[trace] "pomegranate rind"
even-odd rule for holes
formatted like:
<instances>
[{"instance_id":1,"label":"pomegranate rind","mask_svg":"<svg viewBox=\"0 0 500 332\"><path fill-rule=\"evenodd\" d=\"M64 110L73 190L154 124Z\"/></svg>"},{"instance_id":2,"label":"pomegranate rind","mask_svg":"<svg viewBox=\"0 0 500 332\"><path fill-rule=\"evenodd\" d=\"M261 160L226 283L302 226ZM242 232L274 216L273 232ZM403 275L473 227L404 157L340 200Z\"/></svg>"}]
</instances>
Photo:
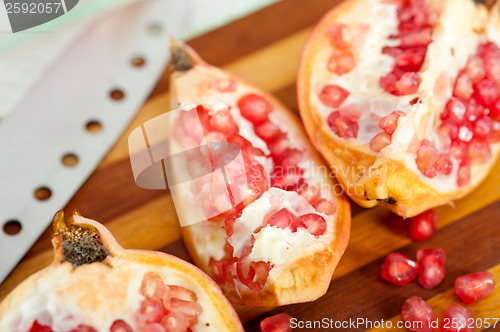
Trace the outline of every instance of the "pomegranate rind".
<instances>
[{"instance_id":1,"label":"pomegranate rind","mask_svg":"<svg viewBox=\"0 0 500 332\"><path fill-rule=\"evenodd\" d=\"M231 302L248 306L275 306L313 301L325 294L330 284L332 275L347 246L350 233L351 216L350 205L346 195L333 194L337 207L336 217L333 221L333 241L323 250L299 259L284 267L282 272L272 283L268 282L262 290L258 291L239 289L225 285L219 285ZM256 92L273 105L274 111L286 116L286 127L295 128L294 135L300 138L307 146L307 156L318 165L325 165L311 144L298 118L273 96L259 89L242 78L224 71L223 73L250 91ZM210 274L207 257L208 253L198 251L194 230L197 225L181 227L181 233L187 248L196 265ZM176 80L187 72L174 72L171 77L171 107L178 107L184 103L178 99ZM200 58L197 53L186 45L181 46L188 53L194 66L202 67L206 71L216 69ZM336 182L330 178L325 178L326 184L334 189Z\"/></svg>"},{"instance_id":2,"label":"pomegranate rind","mask_svg":"<svg viewBox=\"0 0 500 332\"><path fill-rule=\"evenodd\" d=\"M374 152L368 149L368 144L362 144L352 139L343 139L334 134L325 124L312 97L312 90L314 65L313 60L317 54L328 44L325 34L327 27L336 22L342 13L351 11L361 2L366 2L364 6L370 6L369 2L362 0L349 0L341 3L326 13L313 29L304 46L298 70L297 89L298 104L302 120L312 142L333 170L349 197L362 207L373 207L377 205L384 207L405 218L412 217L434 207L447 204L466 195L476 188L491 170L499 156L500 148L499 144L491 145L492 156L488 162L472 172L472 177L469 185L462 187L456 187L450 191L443 191L441 187L432 184L418 171L402 162ZM490 26L500 30L500 23L497 4L491 11L489 18ZM449 1L450 5L461 6L463 1ZM440 6L437 1L428 1L434 5ZM481 12L485 12L484 6L478 5Z\"/></svg>"},{"instance_id":3,"label":"pomegranate rind","mask_svg":"<svg viewBox=\"0 0 500 332\"><path fill-rule=\"evenodd\" d=\"M131 304L129 309L126 305L130 299L129 281L137 281L137 298L140 299L140 283L145 271L154 271L159 274L171 275L172 280L162 277L166 284L179 284L179 280L184 280L187 284L191 285L198 296L198 302L206 312L210 312L209 320L210 328L206 328L205 321L200 318L199 323L193 327L195 331L199 330L228 331L244 331L236 311L224 295L218 285L201 270L195 266L179 258L165 253L155 251L123 249L106 227L96 221L75 215L71 217L75 225L89 226L97 230L103 245L108 250L109 254L103 262L95 262L75 267L69 262L64 260L63 250L60 236L55 235L52 240L54 248L54 260L52 264L31 276L18 285L0 304L0 331L8 330L2 325L13 312L20 312L24 297L39 293L39 285L54 282L53 290L42 289L44 296L53 292L60 292L68 306L77 306L76 312L82 315L83 323L90 323L99 317L105 321L118 319L106 316L113 312L130 312L130 317L118 317L133 325L134 319L133 315L141 303ZM120 267L121 274L113 274L113 266ZM54 276L69 275L70 278L59 280ZM98 331L108 331L111 324L105 329L96 327ZM110 282L105 285L101 284L103 280ZM141 267L135 271L134 267Z\"/></svg>"}]
</instances>

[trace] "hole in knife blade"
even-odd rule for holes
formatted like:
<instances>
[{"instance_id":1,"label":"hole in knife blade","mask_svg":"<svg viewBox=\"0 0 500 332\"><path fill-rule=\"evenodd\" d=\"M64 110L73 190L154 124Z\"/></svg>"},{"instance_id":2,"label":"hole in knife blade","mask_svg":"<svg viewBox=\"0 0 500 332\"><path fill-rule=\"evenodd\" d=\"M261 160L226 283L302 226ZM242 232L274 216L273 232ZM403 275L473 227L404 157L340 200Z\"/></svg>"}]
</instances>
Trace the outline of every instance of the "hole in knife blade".
<instances>
[{"instance_id":1,"label":"hole in knife blade","mask_svg":"<svg viewBox=\"0 0 500 332\"><path fill-rule=\"evenodd\" d=\"M145 65L146 61L144 57L139 55L135 55L137 56L133 56L131 60L131 63L133 67L143 67Z\"/></svg>"},{"instance_id":2,"label":"hole in knife blade","mask_svg":"<svg viewBox=\"0 0 500 332\"><path fill-rule=\"evenodd\" d=\"M49 199L51 197L52 193L50 189L47 187L43 186L38 188L37 188L34 193L35 198L40 201L44 201Z\"/></svg>"},{"instance_id":3,"label":"hole in knife blade","mask_svg":"<svg viewBox=\"0 0 500 332\"><path fill-rule=\"evenodd\" d=\"M20 233L22 229L22 227L21 223L17 220L10 220L6 222L3 227L3 230L6 234L11 236L16 235Z\"/></svg>"},{"instance_id":4,"label":"hole in knife blade","mask_svg":"<svg viewBox=\"0 0 500 332\"><path fill-rule=\"evenodd\" d=\"M73 167L77 165L79 161L79 159L77 155L73 153L68 153L63 156L61 162L62 160L63 165L67 167Z\"/></svg>"},{"instance_id":5,"label":"hole in knife blade","mask_svg":"<svg viewBox=\"0 0 500 332\"><path fill-rule=\"evenodd\" d=\"M124 98L125 94L121 89L113 89L110 93L110 98L116 101L122 100Z\"/></svg>"},{"instance_id":6,"label":"hole in knife blade","mask_svg":"<svg viewBox=\"0 0 500 332\"><path fill-rule=\"evenodd\" d=\"M85 125L87 132L92 133L90 134L95 134L99 133L102 129L102 126L100 122L96 120L92 120L86 123L88 124Z\"/></svg>"}]
</instances>

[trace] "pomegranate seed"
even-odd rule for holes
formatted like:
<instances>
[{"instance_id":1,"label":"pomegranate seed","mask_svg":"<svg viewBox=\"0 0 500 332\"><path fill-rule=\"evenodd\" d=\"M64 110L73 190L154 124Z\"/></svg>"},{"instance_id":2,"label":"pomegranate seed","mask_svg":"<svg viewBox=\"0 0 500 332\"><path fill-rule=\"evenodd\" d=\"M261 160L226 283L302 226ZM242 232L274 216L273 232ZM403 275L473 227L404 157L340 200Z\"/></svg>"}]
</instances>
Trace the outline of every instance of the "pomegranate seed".
<instances>
[{"instance_id":1,"label":"pomegranate seed","mask_svg":"<svg viewBox=\"0 0 500 332\"><path fill-rule=\"evenodd\" d=\"M258 95L250 93L246 95L239 99L237 105L241 113L241 115L254 124L259 124L264 122L267 120L269 113L271 113L273 109L272 105L266 100L262 97Z\"/></svg>"},{"instance_id":2,"label":"pomegranate seed","mask_svg":"<svg viewBox=\"0 0 500 332\"><path fill-rule=\"evenodd\" d=\"M477 101L484 107L488 107L494 104L498 99L498 88L495 83L487 79L482 79L475 87L474 92L474 96Z\"/></svg>"},{"instance_id":3,"label":"pomegranate seed","mask_svg":"<svg viewBox=\"0 0 500 332\"><path fill-rule=\"evenodd\" d=\"M405 72L397 82L396 85L396 91L395 95L407 95L415 93L418 91L418 87L420 82L420 80L416 73L412 72Z\"/></svg>"},{"instance_id":4,"label":"pomegranate seed","mask_svg":"<svg viewBox=\"0 0 500 332\"><path fill-rule=\"evenodd\" d=\"M460 299L466 304L471 304L489 295L493 292L495 285L492 274L486 271L487 272L479 272L468 274L458 277L455 281L455 292Z\"/></svg>"},{"instance_id":5,"label":"pomegranate seed","mask_svg":"<svg viewBox=\"0 0 500 332\"><path fill-rule=\"evenodd\" d=\"M327 122L331 130L338 136L342 138L356 138L358 134L359 126L356 120L352 120L349 116L347 116L339 111L334 111L327 117Z\"/></svg>"},{"instance_id":6,"label":"pomegranate seed","mask_svg":"<svg viewBox=\"0 0 500 332\"><path fill-rule=\"evenodd\" d=\"M417 263L405 256L399 253L390 253L386 258L381 270L381 278L395 285L402 286L407 284L412 281L416 279L417 275Z\"/></svg>"},{"instance_id":7,"label":"pomegranate seed","mask_svg":"<svg viewBox=\"0 0 500 332\"><path fill-rule=\"evenodd\" d=\"M458 123L459 123L464 120L464 116L466 112L466 107L463 102L455 98L452 98L447 104L445 108L445 112L442 114L445 115L447 119L448 118Z\"/></svg>"},{"instance_id":8,"label":"pomegranate seed","mask_svg":"<svg viewBox=\"0 0 500 332\"><path fill-rule=\"evenodd\" d=\"M268 219L267 224L268 225L283 229L290 228L294 233L297 229L297 228L303 226L302 222L294 215L287 210L288 209L283 208L277 212L272 216Z\"/></svg>"},{"instance_id":9,"label":"pomegranate seed","mask_svg":"<svg viewBox=\"0 0 500 332\"><path fill-rule=\"evenodd\" d=\"M457 305L453 305L448 307L444 313L441 331L444 332L473 332L474 330L473 326L475 325L471 314L466 308Z\"/></svg>"},{"instance_id":10,"label":"pomegranate seed","mask_svg":"<svg viewBox=\"0 0 500 332\"><path fill-rule=\"evenodd\" d=\"M309 233L317 237L324 234L326 230L326 223L325 219L321 216L317 214L308 214L301 216L299 219L301 224L303 224L307 229Z\"/></svg>"},{"instance_id":11,"label":"pomegranate seed","mask_svg":"<svg viewBox=\"0 0 500 332\"><path fill-rule=\"evenodd\" d=\"M494 56L490 57L485 57L485 65L486 77L490 80L496 83L500 83L500 58L496 57L497 56Z\"/></svg>"},{"instance_id":12,"label":"pomegranate seed","mask_svg":"<svg viewBox=\"0 0 500 332\"><path fill-rule=\"evenodd\" d=\"M338 75L342 75L348 72L355 66L355 62L354 57L351 52L345 51L338 51L333 53L328 61L327 67L329 71Z\"/></svg>"},{"instance_id":13,"label":"pomegranate seed","mask_svg":"<svg viewBox=\"0 0 500 332\"><path fill-rule=\"evenodd\" d=\"M420 29L416 29L404 34L400 37L401 39L401 46L405 47L412 46L418 46L425 45L429 44L432 40L432 28L428 28ZM424 52L425 54L425 50L424 48Z\"/></svg>"},{"instance_id":14,"label":"pomegranate seed","mask_svg":"<svg viewBox=\"0 0 500 332\"><path fill-rule=\"evenodd\" d=\"M283 133L278 136L278 137L274 139L272 143L271 142L268 146L270 151L273 156L277 156L281 155L288 149L289 141L287 137L287 134Z\"/></svg>"},{"instance_id":15,"label":"pomegranate seed","mask_svg":"<svg viewBox=\"0 0 500 332\"><path fill-rule=\"evenodd\" d=\"M319 94L318 97L325 106L336 108L339 107L348 96L349 92L339 86L328 84L330 85L325 85Z\"/></svg>"},{"instance_id":16,"label":"pomegranate seed","mask_svg":"<svg viewBox=\"0 0 500 332\"><path fill-rule=\"evenodd\" d=\"M398 120L400 116L404 115L404 113L400 111L395 111L380 119L378 125L383 131L389 135L393 134L397 127Z\"/></svg>"},{"instance_id":17,"label":"pomegranate seed","mask_svg":"<svg viewBox=\"0 0 500 332\"><path fill-rule=\"evenodd\" d=\"M339 49L345 49L351 46L352 38L349 28L346 24L338 23L334 23L326 28L326 33L330 40L331 44L335 47Z\"/></svg>"},{"instance_id":18,"label":"pomegranate seed","mask_svg":"<svg viewBox=\"0 0 500 332\"><path fill-rule=\"evenodd\" d=\"M197 317L202 312L202 308L199 303L179 299L177 298L172 298L170 311L177 312L179 312L186 316L191 317Z\"/></svg>"},{"instance_id":19,"label":"pomegranate seed","mask_svg":"<svg viewBox=\"0 0 500 332\"><path fill-rule=\"evenodd\" d=\"M419 277L418 280L421 285L425 288L430 289L435 287L441 283L445 276L445 254L443 249L439 248L433 249L421 249L417 251L417 260Z\"/></svg>"},{"instance_id":20,"label":"pomegranate seed","mask_svg":"<svg viewBox=\"0 0 500 332\"><path fill-rule=\"evenodd\" d=\"M431 323L435 320L435 316L431 307L421 297L417 296L413 296L407 299L403 305L401 313L402 317L405 322L411 322L411 327L407 329L411 331L422 332L432 332L433 330Z\"/></svg>"},{"instance_id":21,"label":"pomegranate seed","mask_svg":"<svg viewBox=\"0 0 500 332\"><path fill-rule=\"evenodd\" d=\"M450 148L450 155L456 159L460 159L464 158L467 154L467 147L465 143L461 141L457 140L453 140L451 143Z\"/></svg>"},{"instance_id":22,"label":"pomegranate seed","mask_svg":"<svg viewBox=\"0 0 500 332\"><path fill-rule=\"evenodd\" d=\"M301 150L295 149L287 149L281 154L277 160L276 160L279 165L285 169L292 167L297 167L297 164L302 161L303 157L303 153Z\"/></svg>"},{"instance_id":23,"label":"pomegranate seed","mask_svg":"<svg viewBox=\"0 0 500 332\"><path fill-rule=\"evenodd\" d=\"M282 133L278 126L275 124L271 122L267 121L254 127L255 133L263 140L268 144L272 142Z\"/></svg>"},{"instance_id":24,"label":"pomegranate seed","mask_svg":"<svg viewBox=\"0 0 500 332\"><path fill-rule=\"evenodd\" d=\"M488 137L488 142L493 143L499 142L500 140L500 123L498 122L493 122L492 131Z\"/></svg>"},{"instance_id":25,"label":"pomegranate seed","mask_svg":"<svg viewBox=\"0 0 500 332\"><path fill-rule=\"evenodd\" d=\"M384 132L381 132L374 136L371 140L369 144L370 148L375 152L378 152L390 144L392 139L390 135Z\"/></svg>"},{"instance_id":26,"label":"pomegranate seed","mask_svg":"<svg viewBox=\"0 0 500 332\"><path fill-rule=\"evenodd\" d=\"M475 121L479 118L484 115L485 111L485 108L479 104L476 103L474 99L471 99L466 108L465 117L466 120L471 121Z\"/></svg>"},{"instance_id":27,"label":"pomegranate seed","mask_svg":"<svg viewBox=\"0 0 500 332\"><path fill-rule=\"evenodd\" d=\"M155 273L151 272L147 272L144 276L142 281L141 288L141 293L148 299L154 301L158 301L162 299L164 295L168 291L161 277Z\"/></svg>"},{"instance_id":28,"label":"pomegranate seed","mask_svg":"<svg viewBox=\"0 0 500 332\"><path fill-rule=\"evenodd\" d=\"M158 323L148 323L140 330L143 332L166 332L165 328L160 324Z\"/></svg>"},{"instance_id":29,"label":"pomegranate seed","mask_svg":"<svg viewBox=\"0 0 500 332\"><path fill-rule=\"evenodd\" d=\"M304 184L299 188L298 193L304 198L305 198L308 203L314 206L321 198L321 194L319 189L318 188L314 186L310 186L306 184Z\"/></svg>"},{"instance_id":30,"label":"pomegranate seed","mask_svg":"<svg viewBox=\"0 0 500 332\"><path fill-rule=\"evenodd\" d=\"M474 139L469 143L468 150L468 157L472 160L476 160L480 162L481 163L483 163L489 160L491 156L491 151L488 142L484 140L478 139Z\"/></svg>"},{"instance_id":31,"label":"pomegranate seed","mask_svg":"<svg viewBox=\"0 0 500 332\"><path fill-rule=\"evenodd\" d=\"M464 124L458 128L458 137L461 141L466 142L470 142L473 137L473 130L468 124Z\"/></svg>"},{"instance_id":32,"label":"pomegranate seed","mask_svg":"<svg viewBox=\"0 0 500 332\"><path fill-rule=\"evenodd\" d=\"M143 320L147 323L161 322L162 319L165 313L164 305L160 302L153 301L146 299L141 303L141 307L140 312Z\"/></svg>"},{"instance_id":33,"label":"pomegranate seed","mask_svg":"<svg viewBox=\"0 0 500 332\"><path fill-rule=\"evenodd\" d=\"M437 215L432 209L414 217L409 219L410 225L410 229L409 233L411 238L415 241L422 242L427 241L434 234L436 226L437 220Z\"/></svg>"},{"instance_id":34,"label":"pomegranate seed","mask_svg":"<svg viewBox=\"0 0 500 332\"><path fill-rule=\"evenodd\" d=\"M260 322L260 327L262 332L291 332L292 330L291 325L291 321L292 317L285 313L281 313L276 315L268 317L264 319Z\"/></svg>"},{"instance_id":35,"label":"pomegranate seed","mask_svg":"<svg viewBox=\"0 0 500 332\"><path fill-rule=\"evenodd\" d=\"M438 172L442 174L447 175L451 173L453 168L453 165L450 159L448 154L441 154L435 165L437 172Z\"/></svg>"},{"instance_id":36,"label":"pomegranate seed","mask_svg":"<svg viewBox=\"0 0 500 332\"><path fill-rule=\"evenodd\" d=\"M231 136L238 132L238 128L234 122L232 117L228 110L222 110L209 117L209 123L213 130L220 132L227 136Z\"/></svg>"},{"instance_id":37,"label":"pomegranate seed","mask_svg":"<svg viewBox=\"0 0 500 332\"><path fill-rule=\"evenodd\" d=\"M482 80L485 76L484 64L482 59L478 57L474 56L469 59L469 60L466 67L466 72L470 79L473 84L477 83Z\"/></svg>"},{"instance_id":38,"label":"pomegranate seed","mask_svg":"<svg viewBox=\"0 0 500 332\"><path fill-rule=\"evenodd\" d=\"M169 287L171 291L170 294L172 298L175 298L180 299L186 301L196 302L197 301L197 297L196 293L186 288L179 286L171 285L167 287Z\"/></svg>"},{"instance_id":39,"label":"pomegranate seed","mask_svg":"<svg viewBox=\"0 0 500 332\"><path fill-rule=\"evenodd\" d=\"M468 74L467 73L463 73L458 76L458 77L456 81L453 93L454 96L467 100L471 97L474 91L472 86L472 82Z\"/></svg>"},{"instance_id":40,"label":"pomegranate seed","mask_svg":"<svg viewBox=\"0 0 500 332\"><path fill-rule=\"evenodd\" d=\"M277 188L282 189L288 191L294 191L301 186L303 182L302 171L295 167L289 167L285 169L281 167L276 167L271 176L271 186Z\"/></svg>"},{"instance_id":41,"label":"pomegranate seed","mask_svg":"<svg viewBox=\"0 0 500 332\"><path fill-rule=\"evenodd\" d=\"M426 140L422 140L419 148L417 154L415 161L417 165L417 168L421 171L424 176L429 177L433 177L437 175L437 170L436 163L440 156L439 152L433 145L430 141Z\"/></svg>"},{"instance_id":42,"label":"pomegranate seed","mask_svg":"<svg viewBox=\"0 0 500 332\"><path fill-rule=\"evenodd\" d=\"M411 48L413 49L404 50L400 55L396 56L395 61L395 65L401 69L405 71L410 72L418 71L422 64L424 60L425 56L425 48Z\"/></svg>"},{"instance_id":43,"label":"pomegranate seed","mask_svg":"<svg viewBox=\"0 0 500 332\"><path fill-rule=\"evenodd\" d=\"M332 215L336 213L337 208L336 204L332 202L325 199L320 199L314 206L315 209L318 213L322 213L328 215Z\"/></svg>"},{"instance_id":44,"label":"pomegranate seed","mask_svg":"<svg viewBox=\"0 0 500 332\"><path fill-rule=\"evenodd\" d=\"M32 326L31 329L27 332L53 332L52 328L51 327L42 325L37 322L39 321L35 321Z\"/></svg>"},{"instance_id":45,"label":"pomegranate seed","mask_svg":"<svg viewBox=\"0 0 500 332\"><path fill-rule=\"evenodd\" d=\"M470 159L468 158L464 158L461 163L458 170L457 175L457 184L460 188L461 187L468 185L470 181Z\"/></svg>"},{"instance_id":46,"label":"pomegranate seed","mask_svg":"<svg viewBox=\"0 0 500 332\"><path fill-rule=\"evenodd\" d=\"M172 312L165 316L162 321L161 324L165 330L165 331L172 332L184 332L188 330L189 324L187 318L183 315L179 313L173 312Z\"/></svg>"},{"instance_id":47,"label":"pomegranate seed","mask_svg":"<svg viewBox=\"0 0 500 332\"><path fill-rule=\"evenodd\" d=\"M130 325L129 325L125 322L122 320L116 320L112 325L110 329L110 332L133 332L133 330Z\"/></svg>"},{"instance_id":48,"label":"pomegranate seed","mask_svg":"<svg viewBox=\"0 0 500 332\"><path fill-rule=\"evenodd\" d=\"M403 50L402 49L398 47L393 47L387 46L382 49L382 54L388 55L389 56L396 57L402 54L403 52Z\"/></svg>"},{"instance_id":49,"label":"pomegranate seed","mask_svg":"<svg viewBox=\"0 0 500 332\"><path fill-rule=\"evenodd\" d=\"M489 135L493 127L493 120L490 119L492 118L486 117L482 117L475 122L473 131L474 133L474 137L479 138L487 138Z\"/></svg>"}]
</instances>

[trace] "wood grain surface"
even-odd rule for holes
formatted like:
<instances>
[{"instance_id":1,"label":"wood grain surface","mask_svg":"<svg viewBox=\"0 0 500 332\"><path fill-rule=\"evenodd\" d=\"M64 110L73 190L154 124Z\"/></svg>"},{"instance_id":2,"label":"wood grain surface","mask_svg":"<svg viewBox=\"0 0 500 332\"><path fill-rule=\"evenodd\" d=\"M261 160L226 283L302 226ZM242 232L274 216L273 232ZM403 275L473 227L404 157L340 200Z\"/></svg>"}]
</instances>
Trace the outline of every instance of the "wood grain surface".
<instances>
[{"instance_id":1,"label":"wood grain surface","mask_svg":"<svg viewBox=\"0 0 500 332\"><path fill-rule=\"evenodd\" d=\"M259 321L271 314L286 312L300 320L319 320L326 318L338 321L361 318L371 321L391 320L396 326L404 299L417 294L429 302L439 318L448 306L460 303L453 290L453 282L458 275L486 269L492 272L500 285L500 166L498 162L492 172L479 188L453 205L436 208L439 217L438 230L433 238L425 243L413 243L407 235L408 223L380 208L364 209L352 204L353 217L351 238L348 248L335 273L328 293L315 302L275 308L255 308L235 306L247 331L259 331ZM169 110L167 68L150 97L110 152L64 209L69 212L76 208L83 215L104 223L124 247L164 251L190 261L181 239L172 200L168 191L143 190L135 185L128 157L127 139L130 132L143 122ZM188 42L206 61L242 76L266 90L272 92L293 111L298 113L295 89L296 72L302 47L312 27L326 11L340 1L314 0L284 0ZM447 256L445 281L435 289L427 290L414 283L402 287L394 286L382 281L379 276L381 264L388 253L395 251L414 257L419 248L443 247ZM0 287L0 300L19 283L27 277L50 263L53 257L50 242L51 232L48 228ZM492 295L468 307L475 318L500 318L500 287L499 285ZM341 329L347 331L364 331L367 327Z\"/></svg>"}]
</instances>

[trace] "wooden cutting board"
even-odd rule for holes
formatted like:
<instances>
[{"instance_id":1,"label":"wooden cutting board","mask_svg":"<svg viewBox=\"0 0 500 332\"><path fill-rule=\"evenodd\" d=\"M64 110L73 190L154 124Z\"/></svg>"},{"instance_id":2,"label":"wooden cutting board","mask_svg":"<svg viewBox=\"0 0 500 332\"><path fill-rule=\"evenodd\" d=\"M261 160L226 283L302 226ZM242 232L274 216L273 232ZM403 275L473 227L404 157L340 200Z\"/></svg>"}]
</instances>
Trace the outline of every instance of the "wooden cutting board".
<instances>
[{"instance_id":1,"label":"wooden cutting board","mask_svg":"<svg viewBox=\"0 0 500 332\"><path fill-rule=\"evenodd\" d=\"M438 231L428 243L413 243L407 236L407 224L381 208L363 209L352 203L353 218L351 239L348 248L337 269L327 294L315 302L275 308L262 308L236 307L247 331L259 331L259 322L268 315L285 312L302 321L326 319L341 322L362 318L371 322L392 320L395 327L404 300L413 295L419 295L431 304L438 318L449 305L460 303L453 290L454 280L458 275L487 269L495 275L497 288L489 297L467 307L475 318L500 318L500 164L497 165L483 184L467 197L456 202L454 206L446 206L436 209L439 216ZM167 69L156 88L129 127L106 157L65 208L68 214L75 208L85 216L103 222L125 248L159 250L190 260L179 234L176 215L170 194L166 191L143 190L135 185L128 156L127 138L133 128L150 119L169 110ZM296 72L302 47L312 27L326 11L339 2L338 0L284 0L188 42L208 62L244 77L274 94L298 115L295 87ZM427 290L414 283L401 287L391 285L381 280L379 274L384 257L395 250L414 258L417 248L443 247L447 256L445 280L435 289ZM51 230L48 228L12 273L0 286L0 300L19 283L33 273L50 264L52 257L50 241ZM341 328L346 331L361 331L369 329L370 325L354 327ZM500 331L500 321L496 328Z\"/></svg>"}]
</instances>

